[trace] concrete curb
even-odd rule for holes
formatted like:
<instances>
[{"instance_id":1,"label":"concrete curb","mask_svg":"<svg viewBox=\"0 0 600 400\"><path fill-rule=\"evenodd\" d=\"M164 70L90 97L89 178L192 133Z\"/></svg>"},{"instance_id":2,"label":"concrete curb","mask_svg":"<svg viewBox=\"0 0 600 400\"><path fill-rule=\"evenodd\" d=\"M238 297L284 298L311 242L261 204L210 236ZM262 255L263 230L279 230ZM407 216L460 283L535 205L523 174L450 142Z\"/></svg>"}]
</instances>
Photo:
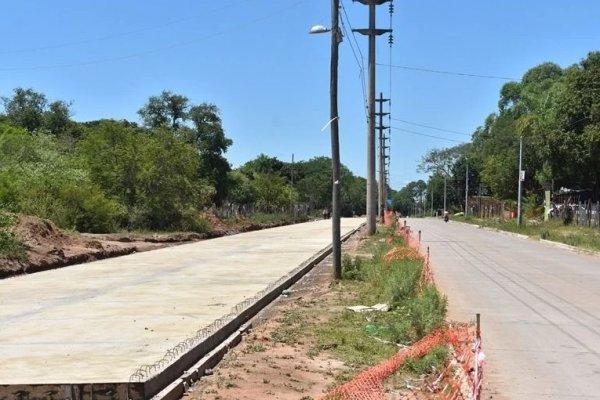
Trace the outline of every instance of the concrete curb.
<instances>
[{"instance_id":1,"label":"concrete curb","mask_svg":"<svg viewBox=\"0 0 600 400\"><path fill-rule=\"evenodd\" d=\"M585 254L600 257L600 252L592 250L585 249L574 246L559 242L543 239L539 239L540 242L554 247L566 250L580 254Z\"/></svg>"},{"instance_id":2,"label":"concrete curb","mask_svg":"<svg viewBox=\"0 0 600 400\"><path fill-rule=\"evenodd\" d=\"M455 223L475 227L478 229L482 229L487 231L499 233L508 236L517 237L523 239L530 239L530 237L526 235L507 231L505 231L495 228L487 227L482 225L472 224L460 221L452 221Z\"/></svg>"},{"instance_id":3,"label":"concrete curb","mask_svg":"<svg viewBox=\"0 0 600 400\"><path fill-rule=\"evenodd\" d=\"M539 239L539 242L558 248L559 248L580 254L585 254L600 257L600 252L592 250L582 248L574 246L559 242L543 239ZM491 228L480 225L471 224L459 221L455 221L455 223L472 226L477 228L499 233L504 235L526 239L531 239L529 236L512 232L504 231L495 228Z\"/></svg>"},{"instance_id":4,"label":"concrete curb","mask_svg":"<svg viewBox=\"0 0 600 400\"><path fill-rule=\"evenodd\" d=\"M241 342L242 336L251 329L251 322L245 324L236 332L203 357L180 377L165 388L152 398L152 400L179 400L194 382L198 380L207 373L205 372L214 367L220 362L230 349L236 346Z\"/></svg>"},{"instance_id":5,"label":"concrete curb","mask_svg":"<svg viewBox=\"0 0 600 400\"><path fill-rule=\"evenodd\" d=\"M491 228L483 226L477 225L478 228L481 229L489 231L494 232L507 236L515 237L523 239L530 239L530 237L526 235L507 231L505 231L495 228Z\"/></svg>"}]
</instances>

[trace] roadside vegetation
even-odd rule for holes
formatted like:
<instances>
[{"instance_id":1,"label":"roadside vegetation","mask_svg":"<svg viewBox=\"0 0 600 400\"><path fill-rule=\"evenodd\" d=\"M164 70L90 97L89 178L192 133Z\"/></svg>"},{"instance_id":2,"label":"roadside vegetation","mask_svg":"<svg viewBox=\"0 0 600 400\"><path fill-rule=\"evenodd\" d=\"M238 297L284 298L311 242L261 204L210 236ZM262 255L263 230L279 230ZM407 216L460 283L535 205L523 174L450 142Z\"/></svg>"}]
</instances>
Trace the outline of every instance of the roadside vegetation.
<instances>
[{"instance_id":1,"label":"roadside vegetation","mask_svg":"<svg viewBox=\"0 0 600 400\"><path fill-rule=\"evenodd\" d=\"M526 219L520 228L514 220L510 220L494 218L481 218L456 216L452 218L467 223L525 235L533 239L543 239L562 243L584 249L595 251L600 251L600 230L595 228L581 227L565 224L560 220L552 220L544 222L539 222L535 220L527 221Z\"/></svg>"},{"instance_id":2,"label":"roadside vegetation","mask_svg":"<svg viewBox=\"0 0 600 400\"><path fill-rule=\"evenodd\" d=\"M595 204L600 198L600 93L596 83L600 81L600 52L594 51L583 57L579 63L563 67L549 61L532 67L520 79L504 83L498 94L498 108L481 121L480 126L469 132L447 132L449 140L459 139L456 135L463 135L462 143L452 147L431 149L423 158L417 170L430 175L427 179L411 182L393 194L393 208L405 215L431 215L432 208L440 216L445 204L450 214L465 210L466 187L471 200L469 206L474 208L492 205L498 210L503 204L507 210L515 210L519 172L519 141L523 137L523 168L526 172L523 183L524 209L540 215L545 190L552 188L558 193L559 189L585 189L586 198L572 198L575 203L589 199ZM588 234L550 227L546 228L551 240L563 240L569 243L588 243ZM531 227L538 235L543 233L535 227ZM510 223L504 227L510 229Z\"/></svg>"},{"instance_id":3,"label":"roadside vegetation","mask_svg":"<svg viewBox=\"0 0 600 400\"><path fill-rule=\"evenodd\" d=\"M0 259L5 258L5 259L22 260L26 257L26 248L16 236L11 229L15 224L17 220L16 216L11 214L0 212Z\"/></svg>"},{"instance_id":4,"label":"roadside vegetation","mask_svg":"<svg viewBox=\"0 0 600 400\"><path fill-rule=\"evenodd\" d=\"M285 162L263 154L234 169L226 158L226 153L233 143L225 134L218 106L208 103L193 104L187 97L166 90L148 99L139 110L139 121L104 119L82 122L72 120L72 104L61 100L49 101L46 95L29 88L18 88L0 100L0 211L31 215L51 220L62 229L96 233L123 231L191 231L203 233L212 228L203 216L208 212L219 213L223 210L239 210L235 217L260 221L281 217L330 207L331 187L331 159L317 156L307 161ZM365 213L365 180L352 174L346 167L342 166L341 179L344 190L341 209L345 216Z\"/></svg>"},{"instance_id":5,"label":"roadside vegetation","mask_svg":"<svg viewBox=\"0 0 600 400\"><path fill-rule=\"evenodd\" d=\"M302 308L285 311L279 321L282 327L272 334L273 340L291 345L308 341L312 343L308 355L314 357L326 351L353 368L336 377L336 381L346 381L359 371L391 357L402 348L416 342L434 329L443 325L446 314L446 298L433 287L418 288L423 262L415 251L408 249L401 238L385 232L378 234L364 243L357 257L345 257L343 261L343 278L332 288L335 297L326 308L331 311L324 315L318 311L313 311L309 304ZM401 374L416 375L429 372L445 361L448 352L435 348L433 354L422 359L408 361ZM389 311L379 312L351 312L345 307L359 305L371 306L383 303L389 305ZM384 260L384 255L394 248L399 258L388 262Z\"/></svg>"}]
</instances>

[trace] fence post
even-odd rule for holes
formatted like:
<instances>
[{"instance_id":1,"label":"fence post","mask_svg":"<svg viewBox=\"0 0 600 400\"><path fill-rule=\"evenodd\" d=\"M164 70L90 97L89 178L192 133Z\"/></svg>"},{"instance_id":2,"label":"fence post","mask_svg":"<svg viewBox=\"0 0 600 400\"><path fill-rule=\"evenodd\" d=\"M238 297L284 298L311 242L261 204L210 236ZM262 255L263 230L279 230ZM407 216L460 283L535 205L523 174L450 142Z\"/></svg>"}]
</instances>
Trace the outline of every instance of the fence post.
<instances>
[{"instance_id":1,"label":"fence post","mask_svg":"<svg viewBox=\"0 0 600 400\"><path fill-rule=\"evenodd\" d=\"M480 317L480 313L476 313L476 343L475 348L474 369L473 394L476 400L480 400L481 390L482 370L481 372L480 358L479 354L481 350L481 336Z\"/></svg>"},{"instance_id":2,"label":"fence post","mask_svg":"<svg viewBox=\"0 0 600 400\"><path fill-rule=\"evenodd\" d=\"M420 245L421 242L421 230L419 230L418 233L418 239Z\"/></svg>"}]
</instances>

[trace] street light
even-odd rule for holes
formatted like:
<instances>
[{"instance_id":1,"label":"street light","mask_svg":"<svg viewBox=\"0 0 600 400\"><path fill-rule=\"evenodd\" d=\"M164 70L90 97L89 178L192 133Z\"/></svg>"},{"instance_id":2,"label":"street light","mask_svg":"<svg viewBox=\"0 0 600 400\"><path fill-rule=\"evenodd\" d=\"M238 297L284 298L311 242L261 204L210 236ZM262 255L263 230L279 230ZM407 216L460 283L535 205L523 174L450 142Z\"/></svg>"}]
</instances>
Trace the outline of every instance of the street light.
<instances>
[{"instance_id":1,"label":"street light","mask_svg":"<svg viewBox=\"0 0 600 400\"><path fill-rule=\"evenodd\" d=\"M332 0L331 6L332 22L332 27L329 29L321 25L316 25L311 28L309 33L313 34L331 32L331 49L330 72L330 121L332 161L332 259L335 278L340 280L342 271L341 264L341 236L340 219L341 215L340 204L340 166L339 143L339 132L337 98L338 74L338 51L342 36L339 27L339 0Z\"/></svg>"}]
</instances>

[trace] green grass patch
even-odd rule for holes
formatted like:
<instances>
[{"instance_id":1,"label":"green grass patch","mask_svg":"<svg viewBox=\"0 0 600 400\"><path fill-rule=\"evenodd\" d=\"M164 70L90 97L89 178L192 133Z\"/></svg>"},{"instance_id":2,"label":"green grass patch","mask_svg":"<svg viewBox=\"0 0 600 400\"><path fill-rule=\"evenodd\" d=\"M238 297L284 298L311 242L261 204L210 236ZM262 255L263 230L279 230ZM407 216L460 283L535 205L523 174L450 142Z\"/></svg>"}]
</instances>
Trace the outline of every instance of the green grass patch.
<instances>
[{"instance_id":1,"label":"green grass patch","mask_svg":"<svg viewBox=\"0 0 600 400\"><path fill-rule=\"evenodd\" d=\"M0 258L22 260L26 259L26 247L16 236L10 229L17 221L16 215L0 212Z\"/></svg>"},{"instance_id":2,"label":"green grass patch","mask_svg":"<svg viewBox=\"0 0 600 400\"><path fill-rule=\"evenodd\" d=\"M421 375L431 373L442 368L449 356L449 350L447 346L436 346L427 354L421 358L410 358L406 360L401 370L417 375Z\"/></svg>"},{"instance_id":3,"label":"green grass patch","mask_svg":"<svg viewBox=\"0 0 600 400\"><path fill-rule=\"evenodd\" d=\"M585 249L596 251L600 251L600 230L595 228L581 227L570 225L565 225L562 220L553 220L533 223L525 221L520 228L515 220L495 219L485 219L470 217L465 218L461 217L453 217L453 219L477 225L526 235L534 239L542 239L554 241Z\"/></svg>"},{"instance_id":4,"label":"green grass patch","mask_svg":"<svg viewBox=\"0 0 600 400\"><path fill-rule=\"evenodd\" d=\"M379 303L386 303L390 305L390 312L357 313L340 308L328 322L319 324L314 327L314 346L312 354L328 351L347 364L362 368L389 358L399 350L398 344L410 345L444 323L446 312L446 299L433 287L429 287L419 292L418 287L422 266L422 260L398 260L387 264L382 257L395 246L403 245L402 238L394 237L390 241L390 232L384 231L374 236L363 245L359 252L373 256L357 258L344 257L342 265L342 279L335 288L338 294L338 301L341 306L361 304L370 306Z\"/></svg>"}]
</instances>

